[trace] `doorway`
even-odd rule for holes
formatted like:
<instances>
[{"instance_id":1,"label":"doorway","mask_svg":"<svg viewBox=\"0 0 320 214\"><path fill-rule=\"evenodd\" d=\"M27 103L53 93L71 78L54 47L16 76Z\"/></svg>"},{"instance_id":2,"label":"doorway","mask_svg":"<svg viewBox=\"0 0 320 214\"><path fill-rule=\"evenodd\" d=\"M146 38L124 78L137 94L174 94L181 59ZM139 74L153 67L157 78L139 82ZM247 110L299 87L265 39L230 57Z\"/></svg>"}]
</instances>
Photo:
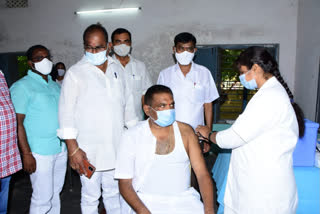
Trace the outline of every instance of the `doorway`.
<instances>
[{"instance_id":1,"label":"doorway","mask_svg":"<svg viewBox=\"0 0 320 214\"><path fill-rule=\"evenodd\" d=\"M317 97L316 108L316 112L315 121L318 123L320 123L320 57L319 60L319 67L318 78L318 82Z\"/></svg>"},{"instance_id":2,"label":"doorway","mask_svg":"<svg viewBox=\"0 0 320 214\"><path fill-rule=\"evenodd\" d=\"M27 58L25 54L25 52L14 52L12 53L0 53L0 69L4 74L7 83L9 88L14 82L26 75L29 68L29 67L27 63Z\"/></svg>"},{"instance_id":3,"label":"doorway","mask_svg":"<svg viewBox=\"0 0 320 214\"><path fill-rule=\"evenodd\" d=\"M217 100L213 102L213 108L214 114L213 123L232 123L242 112L251 98L256 92L256 90L246 90L241 84L239 80L238 73L234 66L234 62L241 52L247 48L254 45L257 46L261 46L267 48L271 54L278 61L279 44L239 44L235 45L198 45L195 59L193 60L198 64L203 65L209 69L214 79L220 96Z\"/></svg>"}]
</instances>

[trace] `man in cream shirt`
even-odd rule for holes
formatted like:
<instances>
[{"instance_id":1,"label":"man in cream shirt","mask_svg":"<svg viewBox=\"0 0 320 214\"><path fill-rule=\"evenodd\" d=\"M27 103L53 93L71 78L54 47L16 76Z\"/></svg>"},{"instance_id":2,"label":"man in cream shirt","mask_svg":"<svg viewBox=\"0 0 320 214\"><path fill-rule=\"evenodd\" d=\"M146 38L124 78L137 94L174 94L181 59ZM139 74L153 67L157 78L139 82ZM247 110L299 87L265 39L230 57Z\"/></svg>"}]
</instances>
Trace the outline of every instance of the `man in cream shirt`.
<instances>
[{"instance_id":1,"label":"man in cream shirt","mask_svg":"<svg viewBox=\"0 0 320 214\"><path fill-rule=\"evenodd\" d=\"M191 125L194 129L199 125L206 125L211 131L213 120L213 113L212 102L218 98L219 96L215 83L209 70L205 67L197 64L192 61L195 53L197 51L196 44L196 38L191 34L187 32L179 34L175 37L173 51L177 60L177 64L169 67L160 72L157 84L161 84L167 86L173 91L175 102L176 116L176 120Z\"/></svg>"},{"instance_id":2,"label":"man in cream shirt","mask_svg":"<svg viewBox=\"0 0 320 214\"><path fill-rule=\"evenodd\" d=\"M132 47L131 33L127 29L119 28L112 33L111 38L113 47L112 48L114 53L113 58L117 64L121 66L126 83L128 87L131 91L134 98L134 102L135 110L140 120L144 120L144 114L142 108L142 104L143 100L142 97L145 92L152 84L150 76L146 69L146 67L144 63L138 60L133 58L130 54Z\"/></svg>"},{"instance_id":3,"label":"man in cream shirt","mask_svg":"<svg viewBox=\"0 0 320 214\"><path fill-rule=\"evenodd\" d=\"M119 66L113 59L107 56L111 45L108 42L108 34L104 27L99 24L95 24L88 27L83 34L83 38L85 54L82 59L70 68L66 74L62 86L59 107L59 118L60 128L58 131L58 136L66 141L68 149L70 164L73 169L77 170L80 175L84 169L83 160L87 159L97 168L90 180L83 175L80 177L82 186L81 193L81 209L84 214L98 213L98 209L99 199L102 191L103 202L108 214L120 214L120 209L118 184L114 178L114 172L117 147L125 125L127 126L134 125L137 120L133 105L133 99L127 88Z\"/></svg>"},{"instance_id":4,"label":"man in cream shirt","mask_svg":"<svg viewBox=\"0 0 320 214\"><path fill-rule=\"evenodd\" d=\"M193 62L194 55L197 50L196 45L196 38L191 33L183 32L175 36L173 51L178 64L169 67L160 72L157 84L161 84L167 86L173 91L175 102L176 116L176 120L182 122L189 124L194 129L199 125L206 125L211 131L213 120L213 106L212 102L218 98L219 96L214 80L209 70L203 66ZM203 147L204 154L210 150L210 145L204 142ZM197 189L197 185L194 173L192 173L192 185ZM212 161L207 161L209 170L211 172L212 164L211 166ZM208 160L212 157L208 156Z\"/></svg>"}]
</instances>

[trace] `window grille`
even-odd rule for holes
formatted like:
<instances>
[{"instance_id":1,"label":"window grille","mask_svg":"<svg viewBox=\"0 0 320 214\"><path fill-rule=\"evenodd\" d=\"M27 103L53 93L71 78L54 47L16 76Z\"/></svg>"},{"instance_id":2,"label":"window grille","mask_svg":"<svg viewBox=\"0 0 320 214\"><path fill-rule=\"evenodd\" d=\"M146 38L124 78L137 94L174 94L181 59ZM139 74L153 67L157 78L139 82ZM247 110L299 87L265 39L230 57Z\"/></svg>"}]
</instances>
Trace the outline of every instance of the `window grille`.
<instances>
[{"instance_id":1,"label":"window grille","mask_svg":"<svg viewBox=\"0 0 320 214\"><path fill-rule=\"evenodd\" d=\"M28 7L28 0L6 0L6 7L9 8L24 8Z\"/></svg>"}]
</instances>

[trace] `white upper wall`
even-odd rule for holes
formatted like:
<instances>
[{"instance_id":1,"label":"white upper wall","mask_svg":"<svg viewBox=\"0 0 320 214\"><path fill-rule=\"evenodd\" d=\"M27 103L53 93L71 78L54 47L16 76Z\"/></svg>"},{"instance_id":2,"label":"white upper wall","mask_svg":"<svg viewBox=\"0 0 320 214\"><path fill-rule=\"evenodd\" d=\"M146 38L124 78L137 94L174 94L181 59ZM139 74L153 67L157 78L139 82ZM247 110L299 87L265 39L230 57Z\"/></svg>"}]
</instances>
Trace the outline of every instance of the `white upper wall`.
<instances>
[{"instance_id":1,"label":"white upper wall","mask_svg":"<svg viewBox=\"0 0 320 214\"><path fill-rule=\"evenodd\" d=\"M318 81L320 57L320 0L300 0L299 4L298 21L298 27L297 34L298 38L297 43L296 75L295 84L296 98L295 98L298 103L304 111L305 117L311 120L315 120L316 105Z\"/></svg>"},{"instance_id":2,"label":"white upper wall","mask_svg":"<svg viewBox=\"0 0 320 214\"><path fill-rule=\"evenodd\" d=\"M82 34L85 28L92 23L101 22L111 35L113 30L119 27L127 28L132 33L133 47L133 56L145 62L152 75L155 82L159 72L173 63L172 53L173 39L176 34L187 30L195 35L199 44L203 44L280 43L280 70L291 89L293 88L295 77L294 73L295 69L298 7L298 0L241 0L227 0L223 1L217 0L125 0L110 0L106 1L98 0L29 0L29 8L11 9L0 8L0 52L24 51L32 45L40 43L51 49L54 62L64 61L68 67L80 59L83 53ZM142 10L137 13L123 14L110 13L93 15L75 15L74 11L81 10L123 7L134 7L141 6Z\"/></svg>"}]
</instances>

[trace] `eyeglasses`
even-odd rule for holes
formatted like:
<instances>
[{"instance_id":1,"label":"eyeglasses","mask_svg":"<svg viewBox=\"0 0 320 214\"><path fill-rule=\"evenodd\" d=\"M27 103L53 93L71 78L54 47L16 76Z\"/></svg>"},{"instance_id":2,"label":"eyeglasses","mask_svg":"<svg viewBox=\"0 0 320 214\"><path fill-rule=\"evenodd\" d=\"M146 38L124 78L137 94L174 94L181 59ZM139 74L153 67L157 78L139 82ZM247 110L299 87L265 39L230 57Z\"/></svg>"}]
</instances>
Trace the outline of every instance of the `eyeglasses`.
<instances>
[{"instance_id":1,"label":"eyeglasses","mask_svg":"<svg viewBox=\"0 0 320 214\"><path fill-rule=\"evenodd\" d=\"M85 45L84 48L86 51L91 52L100 52L106 49L108 47L106 46L98 46L94 47L87 45Z\"/></svg>"},{"instance_id":2,"label":"eyeglasses","mask_svg":"<svg viewBox=\"0 0 320 214\"><path fill-rule=\"evenodd\" d=\"M49 55L45 56L36 56L31 58L33 62L39 62L42 61L44 58L48 58L46 59L51 60L51 56Z\"/></svg>"},{"instance_id":3,"label":"eyeglasses","mask_svg":"<svg viewBox=\"0 0 320 214\"><path fill-rule=\"evenodd\" d=\"M193 46L189 46L185 47L181 46L177 46L176 49L177 52L182 52L186 51L190 52L194 52L195 47Z\"/></svg>"}]
</instances>

